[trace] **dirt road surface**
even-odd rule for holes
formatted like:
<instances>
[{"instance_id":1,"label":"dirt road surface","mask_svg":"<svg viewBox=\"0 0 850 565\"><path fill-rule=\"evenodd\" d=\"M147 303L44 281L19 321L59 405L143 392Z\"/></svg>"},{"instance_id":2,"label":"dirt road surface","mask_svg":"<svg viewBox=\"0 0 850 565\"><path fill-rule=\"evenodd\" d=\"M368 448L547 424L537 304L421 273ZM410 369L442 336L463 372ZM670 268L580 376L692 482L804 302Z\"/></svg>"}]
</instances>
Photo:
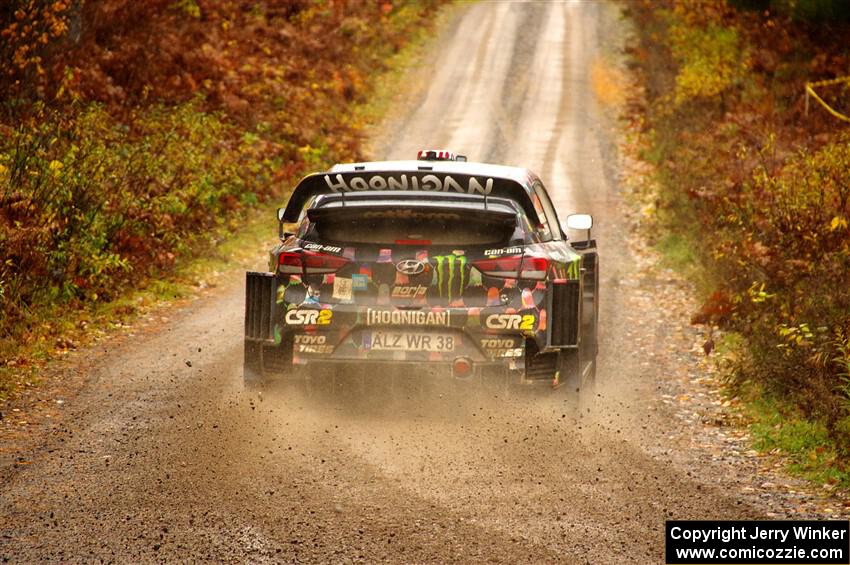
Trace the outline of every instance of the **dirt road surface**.
<instances>
[{"instance_id":1,"label":"dirt road surface","mask_svg":"<svg viewBox=\"0 0 850 565\"><path fill-rule=\"evenodd\" d=\"M603 2L558 3L479 3L462 8L433 45L428 68L410 75L411 92L396 120L373 140L375 158L411 158L419 148L450 148L477 160L528 166L542 175L562 214L581 210L595 215L603 269L599 400L591 412L579 412L563 399L502 398L448 382L442 395L419 399L361 398L352 403L332 402L294 392L260 394L244 390L241 382L243 274L235 270L216 291L133 331L133 336L109 342L78 356L80 390L40 420L29 448L3 456L0 489L0 557L15 562L152 561L347 562L657 563L662 561L664 519L764 517L767 508L760 497L741 494L737 481L756 468L715 456L693 439L700 424L679 417L661 401L674 379L693 370L695 331L687 327L687 309L674 306L682 288L643 270L632 252L618 191L618 165L607 131L606 110L595 98L590 71L619 46L617 13Z\"/></svg>"}]
</instances>

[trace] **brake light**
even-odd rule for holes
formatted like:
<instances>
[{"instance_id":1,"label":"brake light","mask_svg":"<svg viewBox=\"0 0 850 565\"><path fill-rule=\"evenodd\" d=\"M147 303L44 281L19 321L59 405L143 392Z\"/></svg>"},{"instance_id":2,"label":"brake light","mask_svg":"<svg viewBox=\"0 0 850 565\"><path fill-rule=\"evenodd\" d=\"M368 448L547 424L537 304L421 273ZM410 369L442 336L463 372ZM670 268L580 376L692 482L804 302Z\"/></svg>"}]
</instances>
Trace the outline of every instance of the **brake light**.
<instances>
[{"instance_id":1,"label":"brake light","mask_svg":"<svg viewBox=\"0 0 850 565\"><path fill-rule=\"evenodd\" d=\"M517 255L506 257L474 261L473 265L486 276L502 278L512 278L542 280L546 278L549 268L549 260L545 258Z\"/></svg>"},{"instance_id":2,"label":"brake light","mask_svg":"<svg viewBox=\"0 0 850 565\"><path fill-rule=\"evenodd\" d=\"M403 245L426 246L431 246L431 240L425 239L398 239L394 241L396 245Z\"/></svg>"},{"instance_id":3,"label":"brake light","mask_svg":"<svg viewBox=\"0 0 850 565\"><path fill-rule=\"evenodd\" d=\"M346 258L320 253L308 251L301 252L283 252L279 257L279 272L286 274L326 274L335 273L349 262Z\"/></svg>"}]
</instances>

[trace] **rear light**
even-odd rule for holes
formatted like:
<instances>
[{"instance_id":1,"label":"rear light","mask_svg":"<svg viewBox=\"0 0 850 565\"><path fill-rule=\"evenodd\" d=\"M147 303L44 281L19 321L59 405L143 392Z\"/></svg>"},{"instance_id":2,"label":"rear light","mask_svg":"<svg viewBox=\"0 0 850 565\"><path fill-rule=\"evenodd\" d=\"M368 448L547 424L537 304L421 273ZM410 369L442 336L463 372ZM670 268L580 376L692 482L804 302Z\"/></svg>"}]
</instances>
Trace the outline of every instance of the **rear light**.
<instances>
[{"instance_id":1,"label":"rear light","mask_svg":"<svg viewBox=\"0 0 850 565\"><path fill-rule=\"evenodd\" d=\"M279 257L279 272L285 274L327 274L334 273L350 262L346 258L309 251L301 252L283 252Z\"/></svg>"},{"instance_id":2,"label":"rear light","mask_svg":"<svg viewBox=\"0 0 850 565\"><path fill-rule=\"evenodd\" d=\"M396 245L405 245L426 246L431 246L431 240L423 239L398 239L394 241Z\"/></svg>"},{"instance_id":3,"label":"rear light","mask_svg":"<svg viewBox=\"0 0 850 565\"><path fill-rule=\"evenodd\" d=\"M514 256L474 261L473 265L486 276L502 278L512 278L542 280L546 278L549 268L549 260L541 257L524 257L521 255Z\"/></svg>"}]
</instances>

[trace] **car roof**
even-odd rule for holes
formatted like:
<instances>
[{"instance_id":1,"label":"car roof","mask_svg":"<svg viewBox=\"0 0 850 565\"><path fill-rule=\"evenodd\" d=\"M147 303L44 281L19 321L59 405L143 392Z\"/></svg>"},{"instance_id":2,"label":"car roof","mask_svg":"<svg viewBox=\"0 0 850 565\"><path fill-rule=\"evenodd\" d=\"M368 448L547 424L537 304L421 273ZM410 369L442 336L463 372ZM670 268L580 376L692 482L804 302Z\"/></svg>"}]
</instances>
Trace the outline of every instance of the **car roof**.
<instances>
[{"instance_id":1,"label":"car roof","mask_svg":"<svg viewBox=\"0 0 850 565\"><path fill-rule=\"evenodd\" d=\"M473 162L455 161L400 160L395 161L376 161L342 164L337 164L327 171L310 174L302 178L294 188L281 217L285 221L294 222L299 217L303 207L313 196L330 193L352 194L363 191L370 192L389 189L401 191L418 190L422 183L430 183L428 193L449 190L467 193L507 197L519 203L533 223L539 217L534 202L534 184L540 181L536 174L524 168Z\"/></svg>"},{"instance_id":2,"label":"car roof","mask_svg":"<svg viewBox=\"0 0 850 565\"><path fill-rule=\"evenodd\" d=\"M341 164L334 165L328 172L336 173L344 172L401 171L432 171L442 173L455 173L503 178L515 181L523 185L531 185L539 176L526 168L477 162L441 160L437 161L413 160L390 160L388 161L375 161Z\"/></svg>"}]
</instances>

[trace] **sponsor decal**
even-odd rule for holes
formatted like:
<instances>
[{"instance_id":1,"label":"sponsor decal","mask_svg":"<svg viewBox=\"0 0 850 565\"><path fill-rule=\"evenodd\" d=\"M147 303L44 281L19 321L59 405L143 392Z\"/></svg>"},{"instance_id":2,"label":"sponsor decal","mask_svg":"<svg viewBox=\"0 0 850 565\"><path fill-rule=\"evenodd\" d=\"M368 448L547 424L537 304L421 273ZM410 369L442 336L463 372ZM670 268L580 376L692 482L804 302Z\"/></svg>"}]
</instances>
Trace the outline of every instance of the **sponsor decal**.
<instances>
[{"instance_id":1,"label":"sponsor decal","mask_svg":"<svg viewBox=\"0 0 850 565\"><path fill-rule=\"evenodd\" d=\"M379 252L377 260L378 263L388 263L392 262L392 249L379 249Z\"/></svg>"},{"instance_id":2,"label":"sponsor decal","mask_svg":"<svg viewBox=\"0 0 850 565\"><path fill-rule=\"evenodd\" d=\"M324 245L320 244L312 243L307 243L302 247L307 250L319 251L323 251L333 253L340 253L344 250L341 247Z\"/></svg>"},{"instance_id":3,"label":"sponsor decal","mask_svg":"<svg viewBox=\"0 0 850 565\"><path fill-rule=\"evenodd\" d=\"M410 276L421 274L426 270L427 264L426 262L413 259L408 259L400 261L396 264L396 268L399 273Z\"/></svg>"},{"instance_id":4,"label":"sponsor decal","mask_svg":"<svg viewBox=\"0 0 850 565\"><path fill-rule=\"evenodd\" d=\"M331 345L312 345L300 344L298 345L294 345L295 351L297 353L327 354L332 354L335 348Z\"/></svg>"},{"instance_id":5,"label":"sponsor decal","mask_svg":"<svg viewBox=\"0 0 850 565\"><path fill-rule=\"evenodd\" d=\"M495 314L485 317L485 327L492 329L502 329L532 331L534 330L535 315L501 314Z\"/></svg>"},{"instance_id":6,"label":"sponsor decal","mask_svg":"<svg viewBox=\"0 0 850 565\"><path fill-rule=\"evenodd\" d=\"M511 338L506 339L496 338L486 338L480 340L481 347L492 357L501 358L518 358L523 356L524 352L522 347L516 347L516 341Z\"/></svg>"},{"instance_id":7,"label":"sponsor decal","mask_svg":"<svg viewBox=\"0 0 850 565\"><path fill-rule=\"evenodd\" d=\"M362 274L352 274L351 278L352 284L352 289L355 291L363 291L368 290L369 279L368 275Z\"/></svg>"},{"instance_id":8,"label":"sponsor decal","mask_svg":"<svg viewBox=\"0 0 850 565\"><path fill-rule=\"evenodd\" d=\"M508 247L510 248L496 249L489 249L484 251L484 255L491 256L496 256L508 254L508 255L519 254L523 253L523 249L520 247Z\"/></svg>"},{"instance_id":9,"label":"sponsor decal","mask_svg":"<svg viewBox=\"0 0 850 565\"><path fill-rule=\"evenodd\" d=\"M326 343L327 339L327 335L319 335L302 334L294 336L294 344L312 344L321 345Z\"/></svg>"},{"instance_id":10,"label":"sponsor decal","mask_svg":"<svg viewBox=\"0 0 850 565\"><path fill-rule=\"evenodd\" d=\"M466 177L459 180L449 175L426 174L421 177L402 173L393 175L377 173L360 176L344 176L340 174L324 174L324 179L329 189L334 192L366 191L371 190L381 191L385 190L451 192L488 195L492 192L494 179L488 177L482 181L477 177Z\"/></svg>"},{"instance_id":11,"label":"sponsor decal","mask_svg":"<svg viewBox=\"0 0 850 565\"><path fill-rule=\"evenodd\" d=\"M325 309L318 310L312 309L289 309L285 315L285 321L287 325L330 325L333 315L333 311Z\"/></svg>"},{"instance_id":12,"label":"sponsor decal","mask_svg":"<svg viewBox=\"0 0 850 565\"><path fill-rule=\"evenodd\" d=\"M334 299L345 301L351 301L353 288L352 279L335 276L333 283L333 291L332 295Z\"/></svg>"},{"instance_id":13,"label":"sponsor decal","mask_svg":"<svg viewBox=\"0 0 850 565\"><path fill-rule=\"evenodd\" d=\"M449 300L462 296L467 282L465 280L467 259L463 256L453 255L437 256L433 257L436 264L437 280L439 293L440 297L445 297ZM454 290L457 283L457 291Z\"/></svg>"},{"instance_id":14,"label":"sponsor decal","mask_svg":"<svg viewBox=\"0 0 850 565\"><path fill-rule=\"evenodd\" d=\"M294 350L298 353L307 353L326 354L333 353L333 346L327 344L327 336L323 335L315 335L303 334L294 336Z\"/></svg>"},{"instance_id":15,"label":"sponsor decal","mask_svg":"<svg viewBox=\"0 0 850 565\"><path fill-rule=\"evenodd\" d=\"M363 217L368 219L377 218L386 218L431 221L456 221L461 220L461 215L456 213L448 212L426 212L407 209L397 209L394 210L367 211L363 213Z\"/></svg>"},{"instance_id":16,"label":"sponsor decal","mask_svg":"<svg viewBox=\"0 0 850 565\"><path fill-rule=\"evenodd\" d=\"M481 340L481 346L486 349L509 348L514 347L515 343L515 339L497 339L487 338Z\"/></svg>"},{"instance_id":17,"label":"sponsor decal","mask_svg":"<svg viewBox=\"0 0 850 565\"><path fill-rule=\"evenodd\" d=\"M424 297L427 291L427 287L420 285L415 286L394 286L391 295L394 298L404 298L415 299Z\"/></svg>"},{"instance_id":18,"label":"sponsor decal","mask_svg":"<svg viewBox=\"0 0 850 565\"><path fill-rule=\"evenodd\" d=\"M581 263L581 258L579 257L573 261L568 264L567 273L569 279L580 279Z\"/></svg>"},{"instance_id":19,"label":"sponsor decal","mask_svg":"<svg viewBox=\"0 0 850 565\"><path fill-rule=\"evenodd\" d=\"M449 311L436 312L432 311L427 312L410 310L378 310L368 309L366 317L367 325L405 325L428 326L450 326L450 315Z\"/></svg>"}]
</instances>

